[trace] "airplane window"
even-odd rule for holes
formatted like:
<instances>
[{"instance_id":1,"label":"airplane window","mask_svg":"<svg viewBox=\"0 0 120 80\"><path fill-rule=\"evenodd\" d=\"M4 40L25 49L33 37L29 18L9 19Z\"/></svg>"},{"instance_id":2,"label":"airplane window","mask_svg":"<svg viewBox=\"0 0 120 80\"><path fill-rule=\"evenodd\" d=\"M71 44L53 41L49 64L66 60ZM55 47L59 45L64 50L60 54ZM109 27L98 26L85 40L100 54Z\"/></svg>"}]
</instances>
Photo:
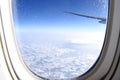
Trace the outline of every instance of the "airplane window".
<instances>
[{"instance_id":1,"label":"airplane window","mask_svg":"<svg viewBox=\"0 0 120 80\"><path fill-rule=\"evenodd\" d=\"M98 58L100 54L104 40L105 33L106 29L108 10L108 0L12 0L12 7L13 17L15 32L16 37L18 46L20 50L20 53L25 63L32 72L41 77L47 78L50 79L62 79L78 77L86 72L91 68Z\"/></svg>"}]
</instances>

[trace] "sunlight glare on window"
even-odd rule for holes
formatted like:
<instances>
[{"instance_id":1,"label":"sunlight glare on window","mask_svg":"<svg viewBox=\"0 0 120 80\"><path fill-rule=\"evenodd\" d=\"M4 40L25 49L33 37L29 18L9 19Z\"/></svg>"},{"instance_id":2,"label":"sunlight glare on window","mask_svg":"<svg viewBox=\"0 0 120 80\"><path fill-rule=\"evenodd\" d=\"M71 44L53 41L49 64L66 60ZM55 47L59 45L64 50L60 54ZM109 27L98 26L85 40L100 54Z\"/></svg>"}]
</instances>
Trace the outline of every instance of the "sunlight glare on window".
<instances>
[{"instance_id":1,"label":"sunlight glare on window","mask_svg":"<svg viewBox=\"0 0 120 80\"><path fill-rule=\"evenodd\" d=\"M100 54L104 40L105 35L108 11L108 0L12 0L12 7L13 17L15 32L16 37L18 46L20 50L21 55L25 63L32 72L39 76L44 77L50 79L62 79L78 77L86 72L91 68L98 58Z\"/></svg>"}]
</instances>

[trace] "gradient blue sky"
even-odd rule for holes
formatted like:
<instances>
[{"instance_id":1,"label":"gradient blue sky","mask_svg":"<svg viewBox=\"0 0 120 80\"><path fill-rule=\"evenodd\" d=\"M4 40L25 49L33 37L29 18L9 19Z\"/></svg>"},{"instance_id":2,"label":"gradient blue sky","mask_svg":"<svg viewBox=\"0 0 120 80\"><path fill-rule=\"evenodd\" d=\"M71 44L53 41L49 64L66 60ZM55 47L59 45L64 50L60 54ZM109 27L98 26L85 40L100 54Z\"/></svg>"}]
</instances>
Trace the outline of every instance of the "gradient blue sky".
<instances>
[{"instance_id":1,"label":"gradient blue sky","mask_svg":"<svg viewBox=\"0 0 120 80\"><path fill-rule=\"evenodd\" d=\"M107 8L108 0L16 0L15 5L14 4L12 5L16 7L14 8L13 9L14 15L18 15L16 16L14 16L15 24L16 24L21 28L59 28L77 28L75 29L82 28L86 28L87 26L87 29L96 28L102 26L106 26L106 25L98 23L98 20L91 19L82 17L69 14L64 13L64 11L68 11L80 13L94 16L103 17L107 17Z\"/></svg>"}]
</instances>

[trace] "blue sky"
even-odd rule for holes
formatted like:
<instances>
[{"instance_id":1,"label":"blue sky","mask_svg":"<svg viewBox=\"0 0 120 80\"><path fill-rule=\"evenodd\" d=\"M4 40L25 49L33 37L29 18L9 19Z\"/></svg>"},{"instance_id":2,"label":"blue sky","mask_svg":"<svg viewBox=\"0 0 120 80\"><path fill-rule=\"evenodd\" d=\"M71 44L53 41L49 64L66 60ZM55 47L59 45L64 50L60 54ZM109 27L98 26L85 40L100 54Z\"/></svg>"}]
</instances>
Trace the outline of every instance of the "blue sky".
<instances>
[{"instance_id":1,"label":"blue sky","mask_svg":"<svg viewBox=\"0 0 120 80\"><path fill-rule=\"evenodd\" d=\"M106 26L103 24L99 24L97 20L91 19L86 18L73 15L64 13L64 11L70 11L85 14L95 16L102 17L106 17L107 15L107 4L108 4L107 0L16 0L16 6L15 4L16 10L14 7L13 13L14 11L17 16L14 16L15 24L17 24L19 28L56 28L61 29L59 28L64 28L68 29L68 28L72 29L75 28L77 29L82 28L86 29L97 28L101 26Z\"/></svg>"}]
</instances>

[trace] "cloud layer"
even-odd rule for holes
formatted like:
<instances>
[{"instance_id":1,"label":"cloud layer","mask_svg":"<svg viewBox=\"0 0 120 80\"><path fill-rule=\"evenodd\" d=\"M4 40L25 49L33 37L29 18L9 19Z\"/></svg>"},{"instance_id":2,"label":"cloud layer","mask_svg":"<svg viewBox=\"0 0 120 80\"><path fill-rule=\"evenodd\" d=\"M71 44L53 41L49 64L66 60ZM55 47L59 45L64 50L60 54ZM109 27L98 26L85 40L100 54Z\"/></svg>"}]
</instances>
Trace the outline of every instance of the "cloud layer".
<instances>
[{"instance_id":1,"label":"cloud layer","mask_svg":"<svg viewBox=\"0 0 120 80\"><path fill-rule=\"evenodd\" d=\"M67 39L63 39L59 36L62 39L54 39L49 37L52 35L48 34L49 38L49 40L47 36L41 36L41 38L39 38L32 36L29 33L29 36L25 34L21 37L21 41L19 41L19 45L20 49L23 59L28 67L35 73L40 76L47 78L54 79L71 78L79 76L89 70L93 64L94 64L98 57L100 53L101 48L99 44L93 43L83 43L72 41ZM40 37L40 34L39 35Z\"/></svg>"}]
</instances>

